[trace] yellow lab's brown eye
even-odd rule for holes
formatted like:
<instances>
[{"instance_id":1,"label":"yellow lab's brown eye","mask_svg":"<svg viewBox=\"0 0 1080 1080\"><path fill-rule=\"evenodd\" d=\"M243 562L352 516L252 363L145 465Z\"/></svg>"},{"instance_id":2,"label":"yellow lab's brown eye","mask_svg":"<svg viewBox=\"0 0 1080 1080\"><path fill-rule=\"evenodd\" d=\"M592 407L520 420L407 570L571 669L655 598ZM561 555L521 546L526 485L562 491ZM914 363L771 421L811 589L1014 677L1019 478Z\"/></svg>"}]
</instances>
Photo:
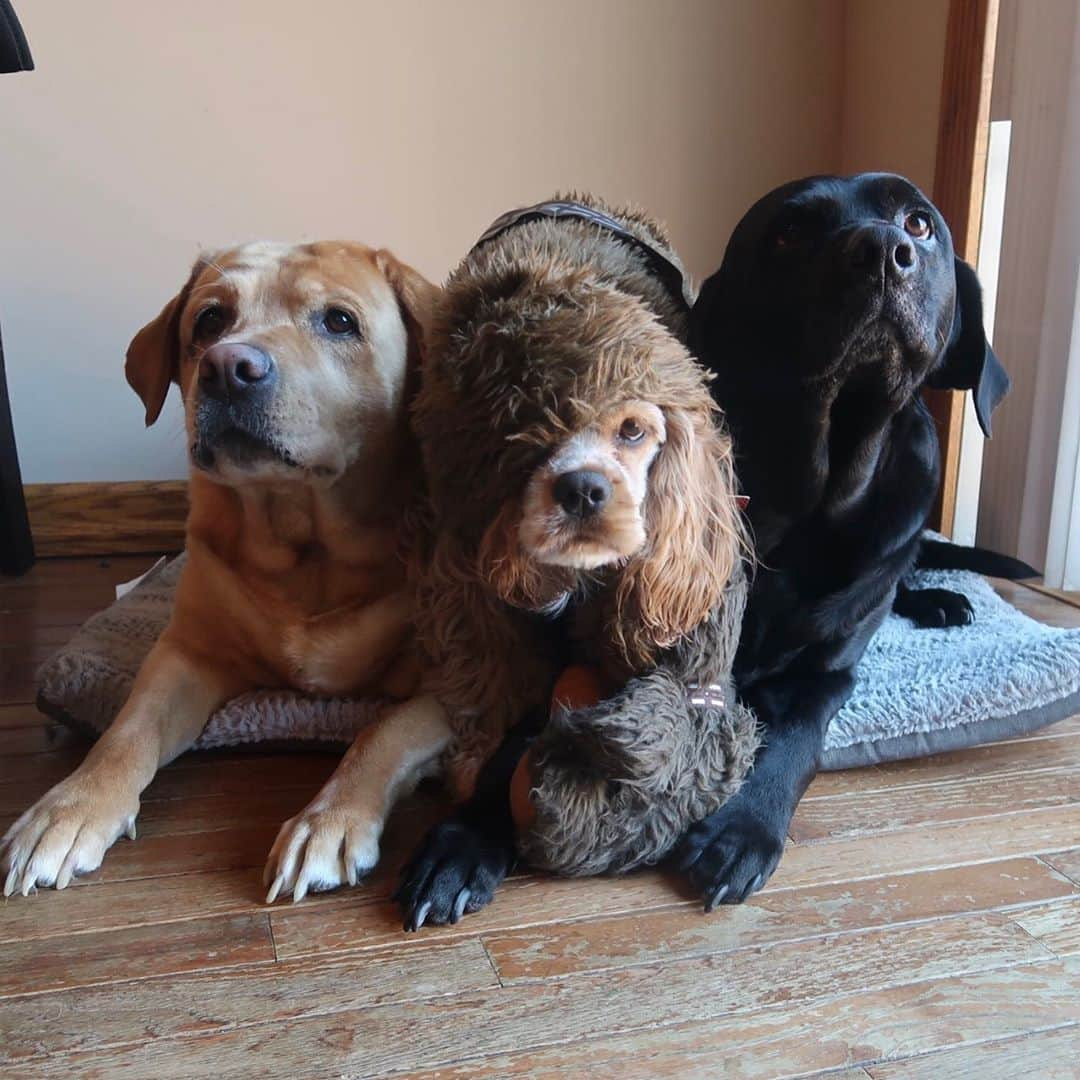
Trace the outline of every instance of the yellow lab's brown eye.
<instances>
[{"instance_id":1,"label":"yellow lab's brown eye","mask_svg":"<svg viewBox=\"0 0 1080 1080\"><path fill-rule=\"evenodd\" d=\"M914 212L907 215L904 221L904 229L908 234L917 239L926 239L933 233L932 223L928 215L922 212Z\"/></svg>"},{"instance_id":2,"label":"yellow lab's brown eye","mask_svg":"<svg viewBox=\"0 0 1080 1080\"><path fill-rule=\"evenodd\" d=\"M639 442L644 436L644 430L637 421L632 418L626 418L620 427L619 432L619 437L623 442L634 443Z\"/></svg>"},{"instance_id":3,"label":"yellow lab's brown eye","mask_svg":"<svg viewBox=\"0 0 1080 1080\"><path fill-rule=\"evenodd\" d=\"M331 307L325 313L323 319L323 326L328 333L335 335L356 335L359 331L356 319L348 312L341 308Z\"/></svg>"},{"instance_id":4,"label":"yellow lab's brown eye","mask_svg":"<svg viewBox=\"0 0 1080 1080\"><path fill-rule=\"evenodd\" d=\"M193 330L193 336L196 341L203 342L218 337L226 326L227 318L225 310L219 306L211 306L203 310L196 318Z\"/></svg>"}]
</instances>

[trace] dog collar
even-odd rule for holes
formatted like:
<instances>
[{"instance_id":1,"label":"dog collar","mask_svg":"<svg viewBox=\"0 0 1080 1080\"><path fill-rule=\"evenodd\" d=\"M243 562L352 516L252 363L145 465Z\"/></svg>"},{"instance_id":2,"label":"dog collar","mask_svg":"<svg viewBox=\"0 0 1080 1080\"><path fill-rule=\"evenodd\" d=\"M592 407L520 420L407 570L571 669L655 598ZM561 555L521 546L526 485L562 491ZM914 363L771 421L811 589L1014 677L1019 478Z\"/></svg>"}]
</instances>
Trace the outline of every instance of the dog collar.
<instances>
[{"instance_id":1,"label":"dog collar","mask_svg":"<svg viewBox=\"0 0 1080 1080\"><path fill-rule=\"evenodd\" d=\"M534 609L532 613L546 620L553 621L557 619L566 611L570 604L571 598L571 593L567 591L549 602L540 608Z\"/></svg>"},{"instance_id":2,"label":"dog collar","mask_svg":"<svg viewBox=\"0 0 1080 1080\"><path fill-rule=\"evenodd\" d=\"M472 247L473 252L516 226L541 219L575 219L596 225L643 254L655 277L665 286L669 293L684 310L689 312L693 302L684 273L661 249L633 233L610 215L581 203L569 201L549 201L507 212L495 220Z\"/></svg>"}]
</instances>

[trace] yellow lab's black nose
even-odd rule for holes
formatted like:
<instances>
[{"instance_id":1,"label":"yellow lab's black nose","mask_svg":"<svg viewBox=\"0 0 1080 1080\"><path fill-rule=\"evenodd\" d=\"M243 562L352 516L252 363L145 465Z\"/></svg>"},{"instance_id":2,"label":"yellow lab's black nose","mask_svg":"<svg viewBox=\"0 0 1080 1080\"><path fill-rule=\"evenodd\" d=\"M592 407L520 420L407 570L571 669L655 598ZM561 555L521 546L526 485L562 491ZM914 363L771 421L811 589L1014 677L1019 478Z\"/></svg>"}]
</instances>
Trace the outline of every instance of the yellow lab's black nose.
<instances>
[{"instance_id":1,"label":"yellow lab's black nose","mask_svg":"<svg viewBox=\"0 0 1080 1080\"><path fill-rule=\"evenodd\" d=\"M237 342L217 344L206 350L199 363L199 386L204 396L223 401L238 401L251 398L256 394L262 394L273 388L276 381L276 367L270 355L253 346Z\"/></svg>"}]
</instances>

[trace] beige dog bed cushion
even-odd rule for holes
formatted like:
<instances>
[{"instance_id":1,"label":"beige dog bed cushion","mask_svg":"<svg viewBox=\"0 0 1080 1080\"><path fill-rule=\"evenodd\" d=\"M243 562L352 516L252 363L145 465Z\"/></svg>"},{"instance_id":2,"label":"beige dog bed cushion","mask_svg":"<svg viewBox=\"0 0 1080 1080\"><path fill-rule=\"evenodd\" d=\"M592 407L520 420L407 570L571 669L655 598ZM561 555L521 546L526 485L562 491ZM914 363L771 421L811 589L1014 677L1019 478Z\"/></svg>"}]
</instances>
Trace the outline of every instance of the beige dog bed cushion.
<instances>
[{"instance_id":1,"label":"beige dog bed cushion","mask_svg":"<svg viewBox=\"0 0 1080 1080\"><path fill-rule=\"evenodd\" d=\"M925 755L1015 736L1080 712L1080 630L1058 630L1031 620L1003 601L983 578L967 572L926 571L912 575L909 585L952 589L968 596L976 615L973 625L946 629L919 629L900 617L890 616L871 642L858 669L855 693L828 728L823 768L839 769ZM92 617L39 673L39 706L52 716L95 735L105 729L127 698L137 669L169 619L176 584L184 556L155 569L105 611ZM197 743L198 749L267 742L291 746L347 744L377 714L381 701L315 698L291 692L265 691L239 696L214 714Z\"/></svg>"},{"instance_id":2,"label":"beige dog bed cushion","mask_svg":"<svg viewBox=\"0 0 1080 1080\"><path fill-rule=\"evenodd\" d=\"M182 555L167 563L161 563L106 610L90 618L64 647L38 671L38 706L42 711L67 724L95 736L107 727L128 697L136 672L170 617L176 584L186 557ZM263 743L297 746L317 744L342 745L350 743L358 731L373 719L383 702L376 699L315 698L288 691L261 691L240 695L215 712L197 742L196 749Z\"/></svg>"}]
</instances>

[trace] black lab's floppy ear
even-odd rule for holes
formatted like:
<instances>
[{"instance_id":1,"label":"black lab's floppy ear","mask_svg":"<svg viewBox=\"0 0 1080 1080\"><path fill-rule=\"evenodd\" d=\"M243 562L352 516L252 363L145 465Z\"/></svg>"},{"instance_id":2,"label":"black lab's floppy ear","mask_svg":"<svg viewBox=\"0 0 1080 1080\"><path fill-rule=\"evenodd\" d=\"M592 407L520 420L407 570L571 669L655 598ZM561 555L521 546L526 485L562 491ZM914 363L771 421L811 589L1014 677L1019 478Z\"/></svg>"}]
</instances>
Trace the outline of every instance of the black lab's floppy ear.
<instances>
[{"instance_id":1,"label":"black lab's floppy ear","mask_svg":"<svg viewBox=\"0 0 1080 1080\"><path fill-rule=\"evenodd\" d=\"M207 264L204 259L198 259L186 283L177 295L168 302L157 317L140 330L129 345L126 355L125 372L128 383L141 399L146 409L146 426L152 425L159 416L171 383L179 380L179 323L182 312L195 281Z\"/></svg>"},{"instance_id":2,"label":"black lab's floppy ear","mask_svg":"<svg viewBox=\"0 0 1080 1080\"><path fill-rule=\"evenodd\" d=\"M1010 385L1009 376L987 342L984 329L981 288L974 270L960 259L955 259L956 306L952 331L947 347L926 383L934 388L971 390L978 420L985 435L991 436L991 414L1008 392Z\"/></svg>"}]
</instances>

